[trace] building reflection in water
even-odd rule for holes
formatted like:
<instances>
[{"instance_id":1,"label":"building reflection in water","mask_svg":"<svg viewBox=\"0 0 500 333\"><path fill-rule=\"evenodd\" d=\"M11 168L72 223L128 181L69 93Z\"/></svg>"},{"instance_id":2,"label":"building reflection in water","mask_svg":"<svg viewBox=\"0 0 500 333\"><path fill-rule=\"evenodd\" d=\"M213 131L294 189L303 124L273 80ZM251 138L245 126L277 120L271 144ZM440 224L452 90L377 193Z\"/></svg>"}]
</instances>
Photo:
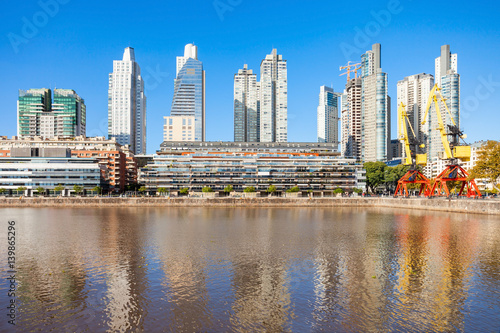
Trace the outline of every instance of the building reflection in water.
<instances>
[{"instance_id":1,"label":"building reflection in water","mask_svg":"<svg viewBox=\"0 0 500 333\"><path fill-rule=\"evenodd\" d=\"M477 313L498 319L498 302L500 255L500 226L498 219L468 215L394 210L318 208L288 209L255 208L213 209L188 207L183 208L29 209L11 209L6 211L19 221L20 234L18 255L20 308L19 323L23 331L77 330L100 331L263 331L411 331L415 329L434 332L479 329L484 332L496 329L490 321L478 319Z\"/></svg>"}]
</instances>

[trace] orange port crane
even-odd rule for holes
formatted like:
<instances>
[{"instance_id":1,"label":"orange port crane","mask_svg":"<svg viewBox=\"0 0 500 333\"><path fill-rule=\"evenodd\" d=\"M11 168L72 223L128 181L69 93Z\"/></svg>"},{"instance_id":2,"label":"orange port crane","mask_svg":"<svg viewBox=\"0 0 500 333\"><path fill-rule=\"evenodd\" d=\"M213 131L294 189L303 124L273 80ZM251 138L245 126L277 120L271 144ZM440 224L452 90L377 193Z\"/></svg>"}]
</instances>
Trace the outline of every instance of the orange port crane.
<instances>
[{"instance_id":1,"label":"orange port crane","mask_svg":"<svg viewBox=\"0 0 500 333\"><path fill-rule=\"evenodd\" d=\"M469 175L459 164L459 159L462 161L469 161L471 156L471 147L459 142L467 137L458 127L441 93L441 90L436 83L431 91L428 99L424 119L423 117L422 126L426 123L428 113L432 103L434 102L437 121L437 129L440 133L445 155L441 158L445 160L449 163L445 169L436 178L431 190L430 196L445 196L450 197L450 190L447 185L448 182L461 182L461 187L458 196L476 197L480 197L481 194L476 184L474 179L469 179ZM442 104L450 118L452 124L447 124L445 129L440 106ZM451 137L451 143L448 138Z\"/></svg>"},{"instance_id":2,"label":"orange port crane","mask_svg":"<svg viewBox=\"0 0 500 333\"><path fill-rule=\"evenodd\" d=\"M407 172L399 181L396 189L395 196L401 196L408 197L409 194L407 186L410 184L420 184L420 188L419 195L430 196L430 181L418 170L418 166L425 166L427 163L427 155L424 153L419 154L419 149L425 148L425 145L420 142L414 131L407 114L406 107L402 101L398 108L398 138L403 144L405 151L404 165L408 165L411 167ZM408 126L414 136L410 137L408 133Z\"/></svg>"}]
</instances>

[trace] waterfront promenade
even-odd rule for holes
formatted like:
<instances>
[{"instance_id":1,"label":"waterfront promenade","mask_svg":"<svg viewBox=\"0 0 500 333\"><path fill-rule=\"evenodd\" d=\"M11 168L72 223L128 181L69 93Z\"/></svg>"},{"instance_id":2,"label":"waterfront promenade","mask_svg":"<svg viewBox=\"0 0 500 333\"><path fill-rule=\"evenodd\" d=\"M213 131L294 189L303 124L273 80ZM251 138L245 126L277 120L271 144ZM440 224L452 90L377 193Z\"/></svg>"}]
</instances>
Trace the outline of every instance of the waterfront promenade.
<instances>
[{"instance_id":1,"label":"waterfront promenade","mask_svg":"<svg viewBox=\"0 0 500 333\"><path fill-rule=\"evenodd\" d=\"M130 207L153 206L160 207L164 206L181 207L191 206L204 207L361 207L384 208L396 208L468 213L500 215L500 200L494 199L477 199L413 198L369 197L346 198L342 197L324 198L282 198L278 197L254 198L217 197L213 198L191 197L71 197L67 198L61 197L2 197L0 201L0 207L101 207L124 206Z\"/></svg>"}]
</instances>

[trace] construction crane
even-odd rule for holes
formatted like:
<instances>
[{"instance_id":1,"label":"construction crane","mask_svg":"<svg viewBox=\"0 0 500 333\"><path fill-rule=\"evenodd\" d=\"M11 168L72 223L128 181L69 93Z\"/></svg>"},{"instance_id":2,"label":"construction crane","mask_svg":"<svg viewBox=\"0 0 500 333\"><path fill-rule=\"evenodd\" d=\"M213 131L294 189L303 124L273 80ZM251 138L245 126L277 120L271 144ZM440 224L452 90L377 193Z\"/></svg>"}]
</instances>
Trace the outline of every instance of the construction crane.
<instances>
[{"instance_id":1,"label":"construction crane","mask_svg":"<svg viewBox=\"0 0 500 333\"><path fill-rule=\"evenodd\" d=\"M425 145L420 142L417 137L409 120L405 105L402 101L398 108L398 138L403 144L405 151L404 165L410 166L410 168L404 176L399 181L396 189L395 196L400 196L409 197L408 187L407 189L408 184L420 184L420 188L419 195L422 195L423 192L426 197L430 194L430 181L418 170L418 166L425 166L427 163L427 154L418 154L419 149L425 148ZM410 137L408 133L408 126L414 136Z\"/></svg>"},{"instance_id":2,"label":"construction crane","mask_svg":"<svg viewBox=\"0 0 500 333\"><path fill-rule=\"evenodd\" d=\"M463 161L469 161L471 156L471 147L466 145L465 143L461 144L459 140L463 140L467 137L458 127L441 93L441 90L436 83L431 91L427 102L425 114L421 125L426 124L428 112L434 102L437 121L438 125L436 129L440 132L441 139L444 150L444 155L442 159L446 160L448 164L445 169L436 178L431 190L430 196L445 196L450 197L450 191L446 183L452 181L462 183L458 196L476 197L480 197L481 194L476 184L474 179L469 179L469 175L459 164L459 159ZM451 124L445 125L443 121L440 104L444 105L446 111L450 118ZM452 137L450 141L448 137Z\"/></svg>"},{"instance_id":3,"label":"construction crane","mask_svg":"<svg viewBox=\"0 0 500 333\"><path fill-rule=\"evenodd\" d=\"M341 71L345 69L346 71L346 72L339 75L339 76L346 75L347 75L347 82L351 81L350 80L350 73L353 72L355 73L355 78L357 78L357 72L360 68L361 70L361 63L350 64L352 63L349 60L346 66L340 66L339 70ZM357 66L359 67L356 67Z\"/></svg>"}]
</instances>

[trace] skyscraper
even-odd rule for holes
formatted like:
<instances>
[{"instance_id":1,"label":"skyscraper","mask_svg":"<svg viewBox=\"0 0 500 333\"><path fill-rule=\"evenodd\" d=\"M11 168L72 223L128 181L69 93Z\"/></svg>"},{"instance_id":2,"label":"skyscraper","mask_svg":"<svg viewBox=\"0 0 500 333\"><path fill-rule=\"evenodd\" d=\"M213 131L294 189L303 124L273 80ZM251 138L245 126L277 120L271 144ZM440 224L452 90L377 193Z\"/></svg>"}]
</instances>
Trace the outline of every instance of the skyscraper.
<instances>
[{"instance_id":1,"label":"skyscraper","mask_svg":"<svg viewBox=\"0 0 500 333\"><path fill-rule=\"evenodd\" d=\"M409 120L416 135L418 140L425 144L427 140L427 133L421 123L425 113L425 109L430 91L434 85L434 77L430 74L421 73L421 74L412 75L405 78L397 83L397 106L399 106L401 102L405 105ZM405 151L402 152L404 159L405 157Z\"/></svg>"},{"instance_id":2,"label":"skyscraper","mask_svg":"<svg viewBox=\"0 0 500 333\"><path fill-rule=\"evenodd\" d=\"M336 94L332 88L324 86L320 86L319 105L317 109L317 130L318 142L337 143L338 145L338 98L339 94Z\"/></svg>"},{"instance_id":3,"label":"skyscraper","mask_svg":"<svg viewBox=\"0 0 500 333\"><path fill-rule=\"evenodd\" d=\"M84 101L74 90L66 89L54 89L53 99L51 89L31 89L26 91L20 90L17 108L18 118L17 136L22 137L27 137L40 136L44 138L51 138L55 136L64 137L86 136L86 107Z\"/></svg>"},{"instance_id":4,"label":"skyscraper","mask_svg":"<svg viewBox=\"0 0 500 333\"><path fill-rule=\"evenodd\" d=\"M171 110L170 117L164 117L165 121L164 128L164 139L167 141L205 141L205 73L202 62L198 60L197 53L197 46L188 43L185 47L184 56L177 57L176 66L177 70L176 77L174 81L174 95ZM192 126L187 125L191 122L193 122Z\"/></svg>"},{"instance_id":5,"label":"skyscraper","mask_svg":"<svg viewBox=\"0 0 500 333\"><path fill-rule=\"evenodd\" d=\"M253 71L248 69L248 66L245 64L243 69L240 69L234 77L234 142L258 142L259 136L258 116L259 96L259 84L257 81L257 75L253 73Z\"/></svg>"},{"instance_id":6,"label":"skyscraper","mask_svg":"<svg viewBox=\"0 0 500 333\"><path fill-rule=\"evenodd\" d=\"M260 142L287 142L287 63L282 56L277 54L277 50L273 49L271 54L267 55L261 63L260 100Z\"/></svg>"},{"instance_id":7,"label":"skyscraper","mask_svg":"<svg viewBox=\"0 0 500 333\"><path fill-rule=\"evenodd\" d=\"M130 47L126 47L122 59L113 61L113 73L109 73L108 104L108 138L114 138L122 145L129 145L131 150L136 154L142 154L146 152L146 97L144 93L144 82L141 76L140 68L135 59L134 49Z\"/></svg>"},{"instance_id":8,"label":"skyscraper","mask_svg":"<svg viewBox=\"0 0 500 333\"><path fill-rule=\"evenodd\" d=\"M457 126L460 127L460 76L457 72L458 67L457 58L457 54L451 54L449 45L443 45L441 48L441 55L435 59L435 81L440 88L442 88L441 93ZM430 112L428 120L423 130L427 133L427 147L428 161L433 164L438 162L436 161L444 151L439 131L436 130L438 124L436 112ZM452 124L450 116L447 112L442 112L442 116L445 127ZM432 176L438 175L430 173L431 166L426 168L427 175ZM440 110L445 110L443 105Z\"/></svg>"},{"instance_id":9,"label":"skyscraper","mask_svg":"<svg viewBox=\"0 0 500 333\"><path fill-rule=\"evenodd\" d=\"M364 162L386 161L388 157L388 152L390 145L390 98L388 95L388 82L387 73L382 72L381 65L381 47L379 43L373 44L372 49L361 56L362 88L361 96L362 101L361 105L362 125L361 129L362 133L362 158Z\"/></svg>"},{"instance_id":10,"label":"skyscraper","mask_svg":"<svg viewBox=\"0 0 500 333\"><path fill-rule=\"evenodd\" d=\"M362 94L362 78L354 78L347 81L346 88L341 98L341 149L342 156L355 158L361 161L362 157L362 118L361 114Z\"/></svg>"}]
</instances>

